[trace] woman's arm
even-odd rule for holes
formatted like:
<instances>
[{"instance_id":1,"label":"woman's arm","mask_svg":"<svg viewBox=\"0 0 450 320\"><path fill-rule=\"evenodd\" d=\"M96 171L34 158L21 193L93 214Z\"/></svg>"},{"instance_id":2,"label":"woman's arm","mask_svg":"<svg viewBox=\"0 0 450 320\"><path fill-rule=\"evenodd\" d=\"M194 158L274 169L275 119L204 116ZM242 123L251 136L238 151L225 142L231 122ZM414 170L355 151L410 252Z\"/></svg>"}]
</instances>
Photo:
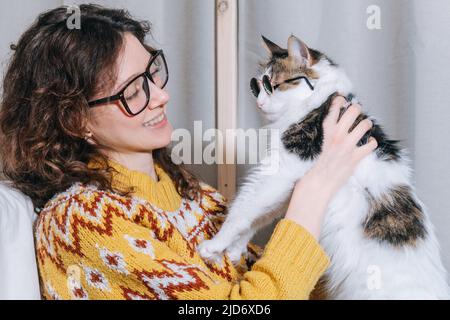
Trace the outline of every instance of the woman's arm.
<instances>
[{"instance_id":1,"label":"woman's arm","mask_svg":"<svg viewBox=\"0 0 450 320\"><path fill-rule=\"evenodd\" d=\"M361 121L350 133L349 130L361 112L361 108L358 104L351 105L338 121L340 110L346 101L342 96L338 96L333 101L330 111L323 124L324 132L323 150L317 162L303 178L297 182L286 213L285 218L294 221L307 229L314 237L318 238L328 203L341 186L347 181L360 161L377 148L377 141L372 137L366 145L358 147L357 143L372 126L372 122L368 119Z\"/></svg>"}]
</instances>

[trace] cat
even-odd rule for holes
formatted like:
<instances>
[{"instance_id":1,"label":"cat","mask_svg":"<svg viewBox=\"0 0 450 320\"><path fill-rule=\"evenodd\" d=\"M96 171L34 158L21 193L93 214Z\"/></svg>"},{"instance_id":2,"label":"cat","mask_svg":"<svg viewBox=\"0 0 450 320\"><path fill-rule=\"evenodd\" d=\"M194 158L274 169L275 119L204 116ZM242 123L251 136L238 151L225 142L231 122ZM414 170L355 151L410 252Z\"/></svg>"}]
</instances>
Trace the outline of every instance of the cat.
<instances>
[{"instance_id":1,"label":"cat","mask_svg":"<svg viewBox=\"0 0 450 320\"><path fill-rule=\"evenodd\" d=\"M417 197L411 184L411 170L406 152L398 146L398 142L389 139L374 118L361 113L353 127L368 117L373 123L373 127L357 145L365 144L372 135L378 142L377 149L359 163L352 176L329 203L319 241L330 258L330 265L320 281L328 299L448 299L450 295L446 271L442 264L437 240L424 205ZM279 156L279 171L275 174L268 174L266 165L260 164L249 174L230 206L224 223L218 233L211 239L199 244L198 251L204 259L215 260L225 253L234 261L238 261L255 232L281 215L278 209L287 203L296 181L302 177L314 163L321 151L323 136L322 123L328 112L333 99L338 93L354 104L357 100L351 93L351 83L343 69L324 54L307 46L303 41L291 34L285 50L263 36L263 42L271 57L262 65L264 72L260 77L266 76L281 84L275 89L269 87L267 91L253 79L252 88L256 93L260 110L268 122L267 128L278 129L281 133L278 147L270 147L269 156L277 152ZM284 82L293 78L297 80Z\"/></svg>"}]
</instances>

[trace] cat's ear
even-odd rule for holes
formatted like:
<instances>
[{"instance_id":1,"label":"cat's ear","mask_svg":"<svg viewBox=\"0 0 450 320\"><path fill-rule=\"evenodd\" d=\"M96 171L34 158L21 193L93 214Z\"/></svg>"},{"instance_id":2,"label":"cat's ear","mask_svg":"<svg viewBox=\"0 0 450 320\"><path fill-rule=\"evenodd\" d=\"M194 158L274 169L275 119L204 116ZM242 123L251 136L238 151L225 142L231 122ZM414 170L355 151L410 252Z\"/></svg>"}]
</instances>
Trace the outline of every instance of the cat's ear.
<instances>
[{"instance_id":1,"label":"cat's ear","mask_svg":"<svg viewBox=\"0 0 450 320\"><path fill-rule=\"evenodd\" d=\"M291 35L288 40L288 55L296 58L303 64L308 65L306 66L311 66L311 58L308 47L307 47L305 43L293 35Z\"/></svg>"},{"instance_id":2,"label":"cat's ear","mask_svg":"<svg viewBox=\"0 0 450 320\"><path fill-rule=\"evenodd\" d=\"M280 47L276 44L269 40L265 37L261 35L261 38L262 36L264 46L267 50L272 56L278 56L283 55L287 53L286 49L284 49Z\"/></svg>"}]
</instances>

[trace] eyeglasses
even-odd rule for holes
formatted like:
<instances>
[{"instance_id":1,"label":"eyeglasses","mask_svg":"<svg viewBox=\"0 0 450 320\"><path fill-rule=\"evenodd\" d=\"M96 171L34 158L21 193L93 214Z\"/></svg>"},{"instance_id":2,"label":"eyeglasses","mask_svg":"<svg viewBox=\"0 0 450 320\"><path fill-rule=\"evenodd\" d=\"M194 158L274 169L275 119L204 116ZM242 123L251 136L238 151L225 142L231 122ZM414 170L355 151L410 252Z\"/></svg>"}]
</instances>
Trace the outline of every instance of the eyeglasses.
<instances>
[{"instance_id":1,"label":"eyeglasses","mask_svg":"<svg viewBox=\"0 0 450 320\"><path fill-rule=\"evenodd\" d=\"M273 91L277 89L281 84L288 83L292 82L297 80L304 79L311 90L314 90L314 88L310 81L304 76L300 76L288 79L274 86L272 86L270 79L268 75L264 75L262 79L262 83L265 90L268 95L274 94L273 93ZM256 98L259 96L260 90L259 84L257 79L256 78L252 78L250 82L250 87L253 94Z\"/></svg>"},{"instance_id":2,"label":"eyeglasses","mask_svg":"<svg viewBox=\"0 0 450 320\"><path fill-rule=\"evenodd\" d=\"M132 116L135 116L143 111L147 106L150 100L150 89L148 79L156 86L161 89L165 87L168 81L168 68L162 49L149 52L152 56L145 70L142 74L138 75L131 80L116 94L109 97L103 98L88 102L90 107L94 107L103 104L119 100L121 101L127 113Z\"/></svg>"}]
</instances>

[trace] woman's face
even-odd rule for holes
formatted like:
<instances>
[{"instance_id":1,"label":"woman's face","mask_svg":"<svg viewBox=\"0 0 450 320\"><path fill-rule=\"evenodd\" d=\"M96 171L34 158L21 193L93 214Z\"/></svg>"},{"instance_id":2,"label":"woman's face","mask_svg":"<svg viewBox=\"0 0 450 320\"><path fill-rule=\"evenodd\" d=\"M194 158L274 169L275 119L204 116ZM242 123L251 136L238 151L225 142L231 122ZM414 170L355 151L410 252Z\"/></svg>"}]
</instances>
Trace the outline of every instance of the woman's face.
<instances>
[{"instance_id":1,"label":"woman's face","mask_svg":"<svg viewBox=\"0 0 450 320\"><path fill-rule=\"evenodd\" d=\"M150 99L145 110L133 117L127 114L120 101L115 101L108 104L102 104L90 109L90 118L88 122L88 129L92 134L91 143L99 144L106 147L111 152L120 154L143 153L166 146L170 143L172 128L165 116L166 107L169 100L169 95L165 90L159 88L149 81L150 91ZM102 92L95 96L92 100L115 94L137 75L144 72L151 56L137 38L127 32L124 36L124 47L117 61L117 79L114 88L110 88L109 92ZM159 118L164 113L163 119L155 124L153 120Z\"/></svg>"}]
</instances>

